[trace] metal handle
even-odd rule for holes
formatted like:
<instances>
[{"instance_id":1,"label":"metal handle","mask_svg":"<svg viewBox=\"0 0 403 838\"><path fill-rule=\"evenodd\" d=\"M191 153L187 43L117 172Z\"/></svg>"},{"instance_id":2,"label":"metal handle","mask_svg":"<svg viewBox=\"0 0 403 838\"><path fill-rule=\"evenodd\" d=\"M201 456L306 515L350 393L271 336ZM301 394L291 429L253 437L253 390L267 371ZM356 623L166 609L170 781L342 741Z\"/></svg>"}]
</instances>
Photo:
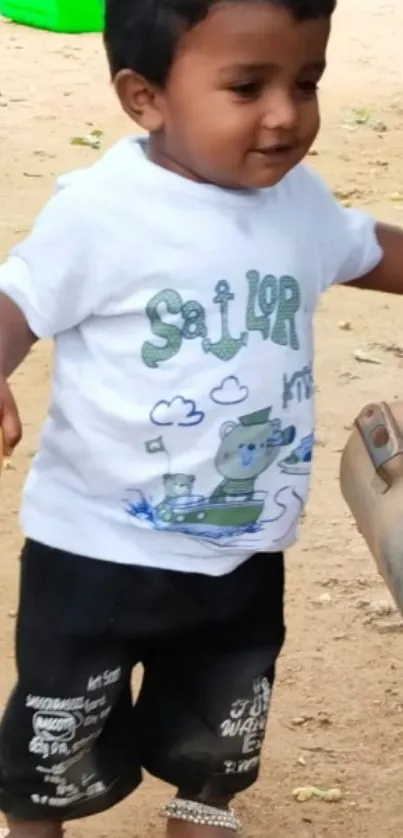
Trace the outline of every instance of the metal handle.
<instances>
[{"instance_id":1,"label":"metal handle","mask_svg":"<svg viewBox=\"0 0 403 838\"><path fill-rule=\"evenodd\" d=\"M388 404L382 402L368 405L361 411L355 422L374 467L377 472L388 462L397 455L403 453L403 435Z\"/></svg>"}]
</instances>

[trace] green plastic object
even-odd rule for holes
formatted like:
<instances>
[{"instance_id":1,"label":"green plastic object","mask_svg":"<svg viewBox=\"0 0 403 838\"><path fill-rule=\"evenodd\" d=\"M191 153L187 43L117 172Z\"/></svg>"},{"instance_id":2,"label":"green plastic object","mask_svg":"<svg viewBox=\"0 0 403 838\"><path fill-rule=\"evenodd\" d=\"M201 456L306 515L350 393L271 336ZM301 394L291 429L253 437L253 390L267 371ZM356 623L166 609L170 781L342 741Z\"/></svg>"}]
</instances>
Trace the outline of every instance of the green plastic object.
<instances>
[{"instance_id":1,"label":"green plastic object","mask_svg":"<svg viewBox=\"0 0 403 838\"><path fill-rule=\"evenodd\" d=\"M12 20L17 23L56 32L75 33L100 32L103 27L103 5L102 0L0 0L0 15Z\"/></svg>"}]
</instances>

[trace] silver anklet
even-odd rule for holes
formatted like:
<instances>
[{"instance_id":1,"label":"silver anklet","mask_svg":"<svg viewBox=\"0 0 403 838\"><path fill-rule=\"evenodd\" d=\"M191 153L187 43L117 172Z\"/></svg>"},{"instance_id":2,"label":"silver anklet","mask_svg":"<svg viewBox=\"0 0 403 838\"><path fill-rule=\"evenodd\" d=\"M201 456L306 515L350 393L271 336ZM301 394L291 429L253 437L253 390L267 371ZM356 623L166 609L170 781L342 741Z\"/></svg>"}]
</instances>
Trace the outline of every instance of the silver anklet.
<instances>
[{"instance_id":1,"label":"silver anklet","mask_svg":"<svg viewBox=\"0 0 403 838\"><path fill-rule=\"evenodd\" d=\"M237 818L233 809L223 809L200 802L176 798L164 808L163 813L168 819L179 820L202 826L220 827L236 833L240 828L240 823Z\"/></svg>"}]
</instances>

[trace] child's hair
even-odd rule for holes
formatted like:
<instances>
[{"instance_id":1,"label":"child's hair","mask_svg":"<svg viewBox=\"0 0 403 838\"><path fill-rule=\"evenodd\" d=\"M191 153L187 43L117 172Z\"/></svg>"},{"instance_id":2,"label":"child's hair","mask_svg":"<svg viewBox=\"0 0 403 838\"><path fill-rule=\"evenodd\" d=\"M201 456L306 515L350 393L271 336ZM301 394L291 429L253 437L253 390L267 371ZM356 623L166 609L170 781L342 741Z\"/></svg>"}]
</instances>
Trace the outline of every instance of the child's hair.
<instances>
[{"instance_id":1,"label":"child's hair","mask_svg":"<svg viewBox=\"0 0 403 838\"><path fill-rule=\"evenodd\" d=\"M239 0L105 0L105 18L104 41L113 78L121 69L131 69L159 87L163 87L167 79L181 35L192 28L207 16L211 7L219 3L239 2ZM331 16L336 6L336 0L260 0L287 9L296 20L300 21ZM256 0L243 0L243 2L256 2Z\"/></svg>"}]
</instances>

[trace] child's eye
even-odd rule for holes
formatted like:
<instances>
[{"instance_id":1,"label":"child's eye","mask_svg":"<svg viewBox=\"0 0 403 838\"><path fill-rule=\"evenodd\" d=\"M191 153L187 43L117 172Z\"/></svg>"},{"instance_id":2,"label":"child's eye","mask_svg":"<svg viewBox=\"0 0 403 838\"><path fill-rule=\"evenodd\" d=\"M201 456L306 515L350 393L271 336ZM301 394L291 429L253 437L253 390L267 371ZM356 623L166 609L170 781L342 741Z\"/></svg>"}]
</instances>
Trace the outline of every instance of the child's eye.
<instances>
[{"instance_id":1,"label":"child's eye","mask_svg":"<svg viewBox=\"0 0 403 838\"><path fill-rule=\"evenodd\" d=\"M251 99L256 98L260 95L262 88L261 82L254 82L241 82L236 84L232 84L229 89L233 93L242 98L247 99Z\"/></svg>"},{"instance_id":2,"label":"child's eye","mask_svg":"<svg viewBox=\"0 0 403 838\"><path fill-rule=\"evenodd\" d=\"M311 81L302 81L297 83L296 87L299 93L301 93L304 97L309 98L316 96L318 89L318 83Z\"/></svg>"}]
</instances>

